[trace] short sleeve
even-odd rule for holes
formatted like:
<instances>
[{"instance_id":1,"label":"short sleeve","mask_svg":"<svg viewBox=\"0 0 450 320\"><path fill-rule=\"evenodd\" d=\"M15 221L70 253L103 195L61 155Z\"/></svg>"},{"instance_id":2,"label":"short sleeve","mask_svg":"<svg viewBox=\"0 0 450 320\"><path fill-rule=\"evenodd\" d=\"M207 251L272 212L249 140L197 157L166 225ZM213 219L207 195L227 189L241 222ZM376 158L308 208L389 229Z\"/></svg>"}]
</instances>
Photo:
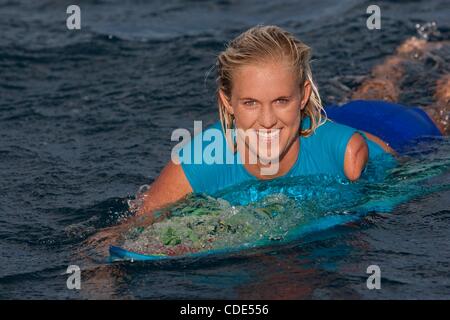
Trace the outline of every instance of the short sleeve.
<instances>
[{"instance_id":1,"label":"short sleeve","mask_svg":"<svg viewBox=\"0 0 450 320\"><path fill-rule=\"evenodd\" d=\"M235 164L236 155L230 153L227 146L221 127L220 122L217 123L198 134L181 148L178 153L181 166L186 177L195 193L202 193L211 194L234 182L238 181L243 178L234 173L243 171L239 166Z\"/></svg>"},{"instance_id":2,"label":"short sleeve","mask_svg":"<svg viewBox=\"0 0 450 320\"><path fill-rule=\"evenodd\" d=\"M359 133L359 131L353 128L341 125L340 124L336 135L333 135L336 140L334 153L336 158L336 161L338 166L342 171L344 174L344 169L345 155L348 144L352 137L355 133Z\"/></svg>"},{"instance_id":3,"label":"short sleeve","mask_svg":"<svg viewBox=\"0 0 450 320\"><path fill-rule=\"evenodd\" d=\"M352 137L355 133L359 133L364 139L368 147L368 151L369 161L381 155L387 154L380 145L367 138L364 132L346 125L341 124L337 123L327 120L328 121L324 124L327 137L323 139L327 142L331 155L332 154L337 167L341 171L344 176L344 167L345 153L349 142ZM363 171L363 172L367 169L367 164Z\"/></svg>"},{"instance_id":4,"label":"short sleeve","mask_svg":"<svg viewBox=\"0 0 450 320\"><path fill-rule=\"evenodd\" d=\"M203 154L205 142L203 140L202 134L198 134L181 147L178 154L180 163L184 173L193 191L197 193L206 190L208 185L214 184L213 165L208 165L204 163Z\"/></svg>"},{"instance_id":5,"label":"short sleeve","mask_svg":"<svg viewBox=\"0 0 450 320\"><path fill-rule=\"evenodd\" d=\"M347 150L347 146L350 140L355 133L360 133L357 129L341 124L327 120L327 122L321 126L324 126L322 133L324 135L323 140L325 142L327 151L329 152L329 158L332 163L334 163L335 168L334 169L342 175L345 176L344 170L344 166L345 152Z\"/></svg>"}]
</instances>

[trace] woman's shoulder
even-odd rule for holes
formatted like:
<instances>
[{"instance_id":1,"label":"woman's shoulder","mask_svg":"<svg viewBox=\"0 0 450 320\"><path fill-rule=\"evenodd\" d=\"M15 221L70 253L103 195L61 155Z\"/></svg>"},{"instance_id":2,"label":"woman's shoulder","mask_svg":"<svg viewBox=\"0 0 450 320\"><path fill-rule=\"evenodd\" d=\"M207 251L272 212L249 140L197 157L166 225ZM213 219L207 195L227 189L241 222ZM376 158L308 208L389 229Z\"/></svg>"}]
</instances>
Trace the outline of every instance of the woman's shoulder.
<instances>
[{"instance_id":1,"label":"woman's shoulder","mask_svg":"<svg viewBox=\"0 0 450 320\"><path fill-rule=\"evenodd\" d=\"M304 137L304 141L314 144L330 144L343 143L347 142L354 133L358 131L357 129L350 127L346 125L335 122L329 118L325 118L312 133L308 136ZM305 119L302 125L302 129L307 129L310 125L310 121L309 117Z\"/></svg>"},{"instance_id":2,"label":"woman's shoulder","mask_svg":"<svg viewBox=\"0 0 450 320\"><path fill-rule=\"evenodd\" d=\"M341 159L345 153L348 143L354 134L357 133L361 134L368 146L370 158L374 158L383 154L387 153L383 148L368 137L365 132L344 124L335 121L328 118L317 128L314 133L305 139L304 144L316 150L319 150L324 148L328 151L334 152Z\"/></svg>"},{"instance_id":3,"label":"woman's shoulder","mask_svg":"<svg viewBox=\"0 0 450 320\"><path fill-rule=\"evenodd\" d=\"M222 129L221 122L217 121L204 129L194 134L193 138L181 147L179 153L180 163L185 175L191 186L194 192L203 192L211 194L226 187L249 179L248 175L245 171L240 163L240 159L228 146Z\"/></svg>"},{"instance_id":4,"label":"woman's shoulder","mask_svg":"<svg viewBox=\"0 0 450 320\"><path fill-rule=\"evenodd\" d=\"M326 117L321 123L310 135L300 137L300 152L303 166L305 169L310 168L307 173L328 173L332 174L337 173L342 174L343 172L345 151L348 143L356 129L334 122ZM306 117L302 123L302 129L306 129L310 127L310 119Z\"/></svg>"}]
</instances>

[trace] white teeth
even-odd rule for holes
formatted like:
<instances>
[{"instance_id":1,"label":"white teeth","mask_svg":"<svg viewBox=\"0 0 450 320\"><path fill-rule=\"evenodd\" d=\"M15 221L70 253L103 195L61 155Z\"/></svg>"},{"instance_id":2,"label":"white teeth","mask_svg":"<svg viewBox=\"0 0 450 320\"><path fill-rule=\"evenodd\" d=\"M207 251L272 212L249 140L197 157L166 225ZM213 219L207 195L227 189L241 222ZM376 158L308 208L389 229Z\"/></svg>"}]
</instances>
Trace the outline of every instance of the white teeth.
<instances>
[{"instance_id":1,"label":"white teeth","mask_svg":"<svg viewBox=\"0 0 450 320\"><path fill-rule=\"evenodd\" d=\"M270 140L275 139L279 136L280 130L281 129L276 129L272 130L256 130L257 135L261 138L266 140Z\"/></svg>"}]
</instances>

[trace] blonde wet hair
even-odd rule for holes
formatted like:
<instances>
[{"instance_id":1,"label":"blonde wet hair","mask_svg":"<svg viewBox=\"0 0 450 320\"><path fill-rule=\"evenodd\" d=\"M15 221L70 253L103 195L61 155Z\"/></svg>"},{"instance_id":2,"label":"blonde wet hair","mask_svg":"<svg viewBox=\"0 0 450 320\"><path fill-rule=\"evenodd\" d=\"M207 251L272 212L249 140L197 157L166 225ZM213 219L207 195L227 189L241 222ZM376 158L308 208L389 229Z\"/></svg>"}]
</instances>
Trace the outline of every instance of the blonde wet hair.
<instances>
[{"instance_id":1,"label":"blonde wet hair","mask_svg":"<svg viewBox=\"0 0 450 320\"><path fill-rule=\"evenodd\" d=\"M302 120L306 114L311 120L311 124L309 128L302 130L302 126L300 123L300 136L309 136L321 125L325 122L326 116L318 90L317 86L313 79L310 65L311 53L311 49L293 35L279 27L270 25L266 26L258 25L246 31L228 43L226 49L219 54L217 60L216 65L218 74L216 79L217 85L217 89L216 93L219 109L220 119L225 136L229 139L231 130L234 126L233 124L234 116L228 113L225 106L220 99L219 90L222 90L229 101L231 97L232 81L233 71L242 66L262 62L283 60L284 63L288 63L298 75L300 89L303 95L303 86L305 81L309 81L311 85L311 95L305 107L302 111Z\"/></svg>"}]
</instances>

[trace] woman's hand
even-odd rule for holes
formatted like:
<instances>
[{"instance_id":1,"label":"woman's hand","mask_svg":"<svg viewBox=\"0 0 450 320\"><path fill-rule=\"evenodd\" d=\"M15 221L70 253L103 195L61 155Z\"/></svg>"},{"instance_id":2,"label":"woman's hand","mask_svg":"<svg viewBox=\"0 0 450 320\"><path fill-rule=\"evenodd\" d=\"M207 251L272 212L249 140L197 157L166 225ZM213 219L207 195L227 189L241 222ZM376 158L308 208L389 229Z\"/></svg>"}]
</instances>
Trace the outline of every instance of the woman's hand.
<instances>
[{"instance_id":1,"label":"woman's hand","mask_svg":"<svg viewBox=\"0 0 450 320\"><path fill-rule=\"evenodd\" d=\"M83 244L84 249L89 251L93 251L97 255L106 257L109 253L109 245L118 245L123 239L123 235L128 231L130 227L128 223L125 223L120 225L110 227L102 229L85 240Z\"/></svg>"},{"instance_id":2,"label":"woman's hand","mask_svg":"<svg viewBox=\"0 0 450 320\"><path fill-rule=\"evenodd\" d=\"M147 190L138 195L136 207L130 208L136 215L129 218L122 224L102 229L85 240L82 250L85 255L91 256L86 252L92 250L97 254L104 257L108 256L109 245L119 245L123 238L124 234L133 227L147 227L153 223L164 219L164 214L155 219L152 214L156 210L164 207L171 203L176 202L193 191L180 165L177 165L170 161L163 170L160 175Z\"/></svg>"},{"instance_id":3,"label":"woman's hand","mask_svg":"<svg viewBox=\"0 0 450 320\"><path fill-rule=\"evenodd\" d=\"M147 227L156 221L151 213L147 213L130 217L124 222L118 225L113 226L102 229L97 232L86 239L83 244L84 249L89 251L93 250L96 255L103 256L107 256L109 253L109 246L114 245L121 245L124 240L126 233L134 227Z\"/></svg>"}]
</instances>

